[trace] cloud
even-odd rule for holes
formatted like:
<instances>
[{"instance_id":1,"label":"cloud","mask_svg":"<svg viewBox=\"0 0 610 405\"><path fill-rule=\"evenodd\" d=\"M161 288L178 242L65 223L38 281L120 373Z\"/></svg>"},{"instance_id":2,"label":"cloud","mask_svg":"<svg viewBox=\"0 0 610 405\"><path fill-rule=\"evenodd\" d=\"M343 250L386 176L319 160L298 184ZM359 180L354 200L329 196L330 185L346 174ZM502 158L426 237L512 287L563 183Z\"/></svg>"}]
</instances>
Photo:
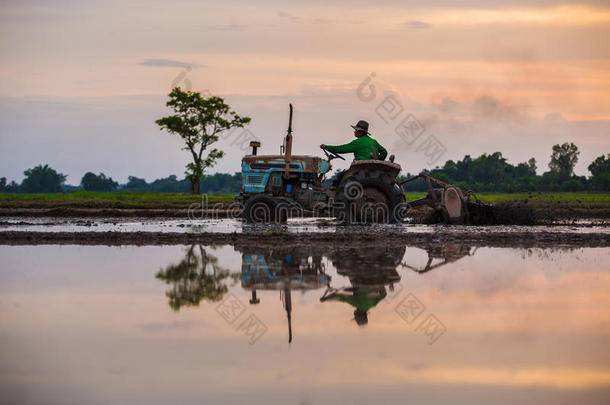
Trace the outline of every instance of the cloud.
<instances>
[{"instance_id":1,"label":"cloud","mask_svg":"<svg viewBox=\"0 0 610 405\"><path fill-rule=\"evenodd\" d=\"M292 15L283 11L278 11L277 14L280 17L289 19L291 22L295 22L301 19L300 18L300 17Z\"/></svg>"},{"instance_id":2,"label":"cloud","mask_svg":"<svg viewBox=\"0 0 610 405\"><path fill-rule=\"evenodd\" d=\"M401 24L409 28L418 29L427 29L432 28L432 25L425 22L416 20L412 20Z\"/></svg>"},{"instance_id":3,"label":"cloud","mask_svg":"<svg viewBox=\"0 0 610 405\"><path fill-rule=\"evenodd\" d=\"M489 94L484 94L471 101L458 102L449 97L443 97L440 103L428 106L428 110L433 113L437 112L441 114L444 119L449 119L460 122L480 123L482 121L509 124L522 123L532 118L529 113L526 105L515 105ZM435 105L436 111L433 110Z\"/></svg>"},{"instance_id":4,"label":"cloud","mask_svg":"<svg viewBox=\"0 0 610 405\"><path fill-rule=\"evenodd\" d=\"M199 67L203 66L196 63L191 63L185 62L169 59L146 59L136 64L140 66L160 67L164 67L193 68Z\"/></svg>"},{"instance_id":5,"label":"cloud","mask_svg":"<svg viewBox=\"0 0 610 405\"><path fill-rule=\"evenodd\" d=\"M508 123L521 122L528 118L527 106L517 105L513 105L503 102L495 97L490 95L484 95L475 99L472 105L473 114L475 118L498 121L499 122Z\"/></svg>"},{"instance_id":6,"label":"cloud","mask_svg":"<svg viewBox=\"0 0 610 405\"><path fill-rule=\"evenodd\" d=\"M552 112L551 113L547 113L544 119L544 122L548 124L565 124L567 121L560 112Z\"/></svg>"},{"instance_id":7,"label":"cloud","mask_svg":"<svg viewBox=\"0 0 610 405\"><path fill-rule=\"evenodd\" d=\"M210 25L203 27L210 30L225 31L240 31L247 26L240 24L227 24L225 25Z\"/></svg>"}]
</instances>

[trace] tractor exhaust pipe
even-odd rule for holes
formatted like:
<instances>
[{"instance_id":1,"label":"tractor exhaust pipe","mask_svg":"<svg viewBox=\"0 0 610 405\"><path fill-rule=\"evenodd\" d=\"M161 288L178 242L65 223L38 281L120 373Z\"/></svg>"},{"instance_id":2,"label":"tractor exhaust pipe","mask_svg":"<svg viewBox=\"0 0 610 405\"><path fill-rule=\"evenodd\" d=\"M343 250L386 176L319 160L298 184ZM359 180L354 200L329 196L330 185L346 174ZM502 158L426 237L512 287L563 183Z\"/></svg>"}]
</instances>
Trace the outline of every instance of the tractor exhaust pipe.
<instances>
[{"instance_id":1,"label":"tractor exhaust pipe","mask_svg":"<svg viewBox=\"0 0 610 405\"><path fill-rule=\"evenodd\" d=\"M251 141L249 145L251 148L252 146L252 155L255 156L257 155L257 148L261 146L260 142L256 141Z\"/></svg>"},{"instance_id":2,"label":"tractor exhaust pipe","mask_svg":"<svg viewBox=\"0 0 610 405\"><path fill-rule=\"evenodd\" d=\"M287 133L285 140L285 153L286 157L290 158L292 151L292 126L293 108L292 104L289 104L289 110L290 108L289 117L289 123Z\"/></svg>"},{"instance_id":3,"label":"tractor exhaust pipe","mask_svg":"<svg viewBox=\"0 0 610 405\"><path fill-rule=\"evenodd\" d=\"M292 126L293 108L292 104L289 104L289 122L288 127L287 134L285 138L285 167L284 178L287 179L290 177L289 170L290 172L290 165L292 150Z\"/></svg>"}]
</instances>

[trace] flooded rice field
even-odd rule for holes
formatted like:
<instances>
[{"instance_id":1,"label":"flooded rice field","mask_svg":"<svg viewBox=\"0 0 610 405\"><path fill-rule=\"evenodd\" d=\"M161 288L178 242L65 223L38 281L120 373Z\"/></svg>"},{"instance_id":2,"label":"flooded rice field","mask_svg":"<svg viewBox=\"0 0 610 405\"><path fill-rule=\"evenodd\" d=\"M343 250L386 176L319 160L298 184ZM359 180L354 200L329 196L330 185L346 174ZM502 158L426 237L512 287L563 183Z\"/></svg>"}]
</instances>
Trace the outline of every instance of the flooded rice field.
<instances>
[{"instance_id":1,"label":"flooded rice field","mask_svg":"<svg viewBox=\"0 0 610 405\"><path fill-rule=\"evenodd\" d=\"M256 243L263 240L281 243L359 242L366 240L375 242L397 240L414 245L433 243L469 243L474 246L518 246L525 247L558 246L610 247L610 226L602 222L584 221L567 224L527 226L522 225L473 226L413 224L393 225L342 225L326 218L303 218L296 220L289 220L287 224L269 225L250 225L235 219L207 219L197 220L136 218L132 219L104 218L31 218L6 218L0 222L0 244L87 244L120 245L127 244L146 245L199 243L204 244L221 244L243 242Z\"/></svg>"},{"instance_id":2,"label":"flooded rice field","mask_svg":"<svg viewBox=\"0 0 610 405\"><path fill-rule=\"evenodd\" d=\"M347 227L339 225L334 220L323 218L302 218L290 219L287 224L274 226L264 225L249 225L238 219L223 218L211 219L200 219L196 220L187 218L182 219L168 218L164 219L150 218L100 218L90 217L74 218L64 217L56 218L32 217L22 218L14 217L0 220L0 232L16 231L27 232L64 232L68 233L85 232L120 232L125 233L136 232L173 233L241 233L278 228L287 233L333 233L346 228L351 232L362 227L354 226ZM545 231L568 233L583 233L600 232L610 234L610 227L605 220L588 219L582 219L555 225L539 225L535 226L525 225L469 226L451 225L452 232L467 233L506 231L513 232L536 232ZM414 224L404 225L382 225L370 226L366 229L386 230L390 229L395 232L410 233L416 233L427 232L433 229L443 228L444 225Z\"/></svg>"},{"instance_id":3,"label":"flooded rice field","mask_svg":"<svg viewBox=\"0 0 610 405\"><path fill-rule=\"evenodd\" d=\"M246 403L251 404L418 403L561 403L604 404L610 401L610 249L606 242L595 248L555 243L524 247L516 236L512 244L496 247L491 244L441 240L409 242L399 238L345 242L267 238L262 236L223 242L161 245L126 245L54 244L38 245L16 241L0 246L0 390L3 403L87 404ZM230 232L244 231L239 225L218 223ZM2 231L19 227L47 226L38 224L3 225ZM579 232L608 233L603 229L580 228ZM299 224L309 230L320 228L319 224ZM413 228L409 231L431 233L430 228ZM74 232L80 225L62 224Z\"/></svg>"}]
</instances>

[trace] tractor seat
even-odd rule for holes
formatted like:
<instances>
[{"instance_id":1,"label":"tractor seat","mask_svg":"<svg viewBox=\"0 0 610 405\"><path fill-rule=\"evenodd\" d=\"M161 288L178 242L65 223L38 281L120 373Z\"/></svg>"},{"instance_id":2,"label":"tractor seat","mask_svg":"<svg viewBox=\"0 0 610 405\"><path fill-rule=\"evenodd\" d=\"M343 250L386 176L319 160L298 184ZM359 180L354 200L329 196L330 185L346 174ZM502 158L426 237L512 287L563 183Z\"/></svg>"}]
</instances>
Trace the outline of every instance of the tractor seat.
<instances>
[{"instance_id":1,"label":"tractor seat","mask_svg":"<svg viewBox=\"0 0 610 405\"><path fill-rule=\"evenodd\" d=\"M382 170L389 173L395 177L399 174L401 170L401 166L398 164L390 161L372 160L361 160L359 161L353 161L350 166L349 171L364 169L369 170Z\"/></svg>"},{"instance_id":2,"label":"tractor seat","mask_svg":"<svg viewBox=\"0 0 610 405\"><path fill-rule=\"evenodd\" d=\"M374 154L375 153L371 152L369 158L370 156L370 160L379 160L383 161L383 159L375 159ZM392 153L392 155L390 155L388 160L393 163L395 159L395 157Z\"/></svg>"}]
</instances>

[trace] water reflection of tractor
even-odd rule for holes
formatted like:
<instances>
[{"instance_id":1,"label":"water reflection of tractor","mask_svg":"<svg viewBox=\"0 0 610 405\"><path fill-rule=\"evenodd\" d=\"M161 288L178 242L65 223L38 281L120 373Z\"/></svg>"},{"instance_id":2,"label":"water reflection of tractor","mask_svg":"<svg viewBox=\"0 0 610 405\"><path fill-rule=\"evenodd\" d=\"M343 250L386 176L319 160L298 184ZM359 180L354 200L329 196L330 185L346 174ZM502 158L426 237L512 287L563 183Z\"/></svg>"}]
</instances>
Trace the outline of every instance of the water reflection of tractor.
<instances>
[{"instance_id":1,"label":"water reflection of tractor","mask_svg":"<svg viewBox=\"0 0 610 405\"><path fill-rule=\"evenodd\" d=\"M444 243L446 244L430 245L425 247L428 257L426 265L423 267L424 268L410 265L405 262L400 263L399 267L411 270L421 274L457 261L465 257L474 255L477 249L473 249L469 246L456 243Z\"/></svg>"},{"instance_id":2,"label":"water reflection of tractor","mask_svg":"<svg viewBox=\"0 0 610 405\"><path fill-rule=\"evenodd\" d=\"M368 323L368 313L394 289L394 284L402 280L397 269L408 269L421 274L472 255L477 251L458 243L428 245L422 248L427 252L428 260L423 268L407 263L409 258L405 256L406 246L397 241L389 241L384 245L377 243L370 245L361 244L348 246L342 245L336 246L323 244L287 246L283 245L234 245L242 254L241 274L218 265L218 258L201 245L193 245L185 249L185 255L179 262L167 265L156 274L156 278L163 281L171 287L166 292L169 306L178 312L182 307L198 306L201 301L218 302L222 300L229 288L241 279L241 287L251 291L250 305L261 303L256 291L278 291L287 316L289 341L292 342L292 290L308 291L328 287L319 301L324 302L332 301L341 302L354 307L354 317L359 326ZM325 273L324 257L330 260L340 276L347 277L350 286L331 286L331 277Z\"/></svg>"},{"instance_id":3,"label":"water reflection of tractor","mask_svg":"<svg viewBox=\"0 0 610 405\"><path fill-rule=\"evenodd\" d=\"M402 223L410 207L425 205L433 209L437 218L449 223L464 223L482 218L491 213L488 206L472 199L470 192L465 192L453 185L442 182L424 174L399 182L397 177L402 167L395 162L392 154L386 162L387 151L369 136L368 123L361 121L353 127L357 139L345 145L331 146L321 145L327 159L314 156L292 154L292 106L291 104L288 131L278 155L256 155L261 142L251 142L252 153L242 158L243 189L236 199L243 205L242 217L248 222L262 223L283 222L292 215L334 216L342 222L353 223L371 222ZM422 178L428 186L428 194L425 198L407 203L402 185L417 178ZM334 184L324 179L331 169L331 161L338 158L345 160L339 153L354 153L354 160L347 171L338 176Z\"/></svg>"},{"instance_id":4,"label":"water reflection of tractor","mask_svg":"<svg viewBox=\"0 0 610 405\"><path fill-rule=\"evenodd\" d=\"M350 286L335 288L329 285L324 295L320 298L321 302L333 301L347 303L354 308L354 319L358 325L364 325L368 323L368 312L387 296L386 286L390 291L394 291L394 283L399 282L401 278L396 270L405 255L406 246L398 246L376 247L372 249L362 246L336 249L330 253L330 257L339 275L347 277L350 282Z\"/></svg>"},{"instance_id":5,"label":"water reflection of tractor","mask_svg":"<svg viewBox=\"0 0 610 405\"><path fill-rule=\"evenodd\" d=\"M274 246L258 246L254 248L236 246L242 253L241 287L247 290L251 290L251 298L249 302L254 305L260 303L260 299L257 295L257 291L279 291L282 302L287 315L289 342L292 341L292 290L306 291L318 289L328 284L330 279L324 271L320 249L308 247L280 247Z\"/></svg>"}]
</instances>

